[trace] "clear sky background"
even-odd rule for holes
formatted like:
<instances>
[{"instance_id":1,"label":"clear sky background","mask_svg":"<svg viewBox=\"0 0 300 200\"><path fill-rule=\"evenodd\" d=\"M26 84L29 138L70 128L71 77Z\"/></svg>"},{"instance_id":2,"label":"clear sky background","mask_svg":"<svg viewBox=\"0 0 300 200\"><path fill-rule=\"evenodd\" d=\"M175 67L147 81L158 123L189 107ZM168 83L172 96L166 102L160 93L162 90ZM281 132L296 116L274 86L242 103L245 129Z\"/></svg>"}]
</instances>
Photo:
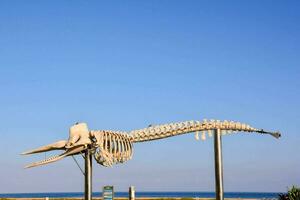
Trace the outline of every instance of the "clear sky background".
<instances>
[{"instance_id":1,"label":"clear sky background","mask_svg":"<svg viewBox=\"0 0 300 200\"><path fill-rule=\"evenodd\" d=\"M218 119L235 120L248 123L255 127L282 131L283 137L279 140L266 136L241 134L223 137L223 146L225 191L284 191L293 184L300 185L300 139L299 135L300 113L300 1L106 1L10 1L0 1L0 122L0 193L21 192L62 192L83 190L83 177L71 157L47 166L24 170L23 165L41 159L46 155L22 157L19 153L37 146L68 138L68 128L77 121L87 122L90 129L130 130L144 127L149 125L187 120ZM134 158L124 164L106 168L94 163L94 191L100 191L103 185L114 184L116 191L126 191L130 185L135 185L138 191L214 191L213 142L211 138L204 142L194 140L191 134L154 142L135 144Z\"/></svg>"}]
</instances>

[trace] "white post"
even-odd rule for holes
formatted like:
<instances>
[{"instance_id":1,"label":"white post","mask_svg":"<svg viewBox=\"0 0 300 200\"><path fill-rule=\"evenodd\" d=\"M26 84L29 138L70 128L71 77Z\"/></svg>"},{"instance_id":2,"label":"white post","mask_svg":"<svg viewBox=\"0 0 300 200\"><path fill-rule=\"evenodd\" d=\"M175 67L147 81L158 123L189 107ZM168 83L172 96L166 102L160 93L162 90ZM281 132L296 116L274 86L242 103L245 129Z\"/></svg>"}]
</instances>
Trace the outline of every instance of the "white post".
<instances>
[{"instance_id":1,"label":"white post","mask_svg":"<svg viewBox=\"0 0 300 200\"><path fill-rule=\"evenodd\" d=\"M129 200L135 200L135 190L134 186L130 186L129 189Z\"/></svg>"}]
</instances>

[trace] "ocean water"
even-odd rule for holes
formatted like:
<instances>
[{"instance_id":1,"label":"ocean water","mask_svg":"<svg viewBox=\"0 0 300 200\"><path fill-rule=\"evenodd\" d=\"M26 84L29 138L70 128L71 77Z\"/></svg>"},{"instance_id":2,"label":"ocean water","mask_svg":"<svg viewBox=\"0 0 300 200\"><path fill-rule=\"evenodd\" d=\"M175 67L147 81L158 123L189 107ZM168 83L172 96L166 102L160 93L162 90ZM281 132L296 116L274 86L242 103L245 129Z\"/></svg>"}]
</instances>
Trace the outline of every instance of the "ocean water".
<instances>
[{"instance_id":1,"label":"ocean water","mask_svg":"<svg viewBox=\"0 0 300 200\"><path fill-rule=\"evenodd\" d=\"M216 193L212 192L136 192L136 197L176 197L181 198L179 197L210 198L214 198ZM16 193L4 194L0 194L0 198L43 198L47 197L52 198L58 198L79 197L83 197L83 193L72 192L70 193ZM225 198L244 198L267 199L275 199L277 198L279 193L273 193L251 192L225 192L224 194ZM128 197L128 192L115 192L115 197ZM96 193L93 193L93 197L101 197L102 193L98 192L94 192Z\"/></svg>"}]
</instances>

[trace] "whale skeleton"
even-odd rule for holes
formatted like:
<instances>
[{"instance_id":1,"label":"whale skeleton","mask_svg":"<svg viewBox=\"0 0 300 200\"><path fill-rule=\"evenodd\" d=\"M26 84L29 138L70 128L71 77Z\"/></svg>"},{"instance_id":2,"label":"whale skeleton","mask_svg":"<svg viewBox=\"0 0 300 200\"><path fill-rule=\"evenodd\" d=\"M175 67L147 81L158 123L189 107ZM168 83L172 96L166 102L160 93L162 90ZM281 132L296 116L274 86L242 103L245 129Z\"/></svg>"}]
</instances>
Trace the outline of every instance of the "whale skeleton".
<instances>
[{"instance_id":1,"label":"whale skeleton","mask_svg":"<svg viewBox=\"0 0 300 200\"><path fill-rule=\"evenodd\" d=\"M86 123L77 123L69 128L69 140L63 140L22 153L24 155L39 153L56 150L63 150L64 152L60 154L25 166L25 168L29 168L47 164L60 160L68 156L71 156L83 153L85 150L90 149L96 161L101 165L108 167L114 164L122 163L131 159L133 154L133 143L144 142L161 139L165 138L194 132L197 140L199 139L199 132L201 135L201 139L206 140L206 135L211 136L214 130L220 130L221 135L233 134L239 132L267 134L277 138L281 137L280 132L272 132L261 129L254 128L247 124L241 123L240 122L212 120L204 120L202 121L189 121L159 125L152 125L147 128L125 132L106 130L89 130Z\"/></svg>"}]
</instances>

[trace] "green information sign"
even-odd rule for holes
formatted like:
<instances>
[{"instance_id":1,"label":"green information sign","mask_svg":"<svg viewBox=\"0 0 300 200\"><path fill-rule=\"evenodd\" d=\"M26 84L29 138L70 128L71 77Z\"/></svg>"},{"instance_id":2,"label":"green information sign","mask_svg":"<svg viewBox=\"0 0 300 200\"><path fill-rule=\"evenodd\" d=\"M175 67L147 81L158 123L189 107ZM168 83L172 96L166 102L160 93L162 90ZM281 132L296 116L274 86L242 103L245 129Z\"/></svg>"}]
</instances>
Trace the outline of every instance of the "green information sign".
<instances>
[{"instance_id":1,"label":"green information sign","mask_svg":"<svg viewBox=\"0 0 300 200\"><path fill-rule=\"evenodd\" d=\"M103 200L112 200L114 199L114 195L113 186L104 186L103 189L103 194L102 192Z\"/></svg>"}]
</instances>

